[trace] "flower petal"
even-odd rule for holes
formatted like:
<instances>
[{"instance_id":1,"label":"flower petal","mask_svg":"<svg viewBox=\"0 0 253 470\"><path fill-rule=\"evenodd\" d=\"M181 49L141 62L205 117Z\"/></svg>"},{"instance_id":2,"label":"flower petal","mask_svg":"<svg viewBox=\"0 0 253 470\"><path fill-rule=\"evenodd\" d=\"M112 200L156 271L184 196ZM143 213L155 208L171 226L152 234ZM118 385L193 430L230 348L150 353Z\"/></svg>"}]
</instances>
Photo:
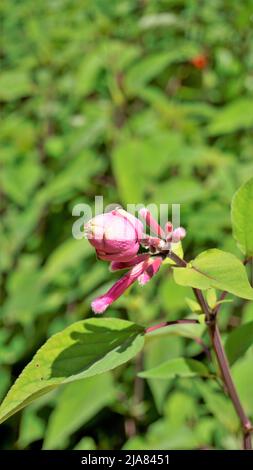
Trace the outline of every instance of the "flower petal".
<instances>
[{"instance_id":1,"label":"flower petal","mask_svg":"<svg viewBox=\"0 0 253 470\"><path fill-rule=\"evenodd\" d=\"M99 259L107 261L115 261L120 260L124 262L126 262L132 259L137 253L139 249L139 244L137 241L136 243L131 245L129 248L122 242L119 251L112 253L107 251L107 252L100 250L96 249L97 256Z\"/></svg>"},{"instance_id":2,"label":"flower petal","mask_svg":"<svg viewBox=\"0 0 253 470\"><path fill-rule=\"evenodd\" d=\"M158 236L163 238L165 237L165 233L163 229L162 228L153 217L151 213L148 209L144 208L141 208L139 212L140 216L144 219L146 223L151 229L154 234Z\"/></svg>"},{"instance_id":3,"label":"flower petal","mask_svg":"<svg viewBox=\"0 0 253 470\"><path fill-rule=\"evenodd\" d=\"M145 270L144 271L138 278L138 280L139 284L143 286L144 285L148 282L149 282L152 277L157 273L161 265L163 260L162 257L155 257L154 259L150 258L149 263Z\"/></svg>"},{"instance_id":4,"label":"flower petal","mask_svg":"<svg viewBox=\"0 0 253 470\"><path fill-rule=\"evenodd\" d=\"M91 306L95 314L96 313L103 313L107 308L110 305L122 295L128 287L132 285L143 272L146 268L148 264L148 260L144 260L136 265L114 284L108 292L100 296L92 302Z\"/></svg>"},{"instance_id":5,"label":"flower petal","mask_svg":"<svg viewBox=\"0 0 253 470\"><path fill-rule=\"evenodd\" d=\"M128 261L112 261L110 265L110 271L116 271L124 269L127 269L149 258L151 256L147 253L145 253L143 254L137 255L130 260Z\"/></svg>"},{"instance_id":6,"label":"flower petal","mask_svg":"<svg viewBox=\"0 0 253 470\"><path fill-rule=\"evenodd\" d=\"M143 236L143 224L140 220L130 213L122 209L117 209L115 212L119 215L120 215L129 222L131 223L135 230L137 238L137 240L141 240Z\"/></svg>"}]
</instances>

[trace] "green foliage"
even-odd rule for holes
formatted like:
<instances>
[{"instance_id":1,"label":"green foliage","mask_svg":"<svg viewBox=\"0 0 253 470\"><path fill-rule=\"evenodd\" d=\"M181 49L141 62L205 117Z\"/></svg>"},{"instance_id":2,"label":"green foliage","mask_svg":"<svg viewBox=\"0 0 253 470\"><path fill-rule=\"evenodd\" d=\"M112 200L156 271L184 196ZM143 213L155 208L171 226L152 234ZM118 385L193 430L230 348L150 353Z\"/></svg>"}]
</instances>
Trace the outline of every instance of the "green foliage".
<instances>
[{"instance_id":1,"label":"green foliage","mask_svg":"<svg viewBox=\"0 0 253 470\"><path fill-rule=\"evenodd\" d=\"M171 332L168 332L169 336L167 335L162 336L160 335L154 335L155 332L153 332L153 336L151 332L146 339L144 362L144 367L147 371L157 366L169 358L175 358L181 355L183 351L183 347L182 340L176 337L172 337ZM165 381L163 380L148 378L148 383L153 395L156 406L158 411L162 414L164 404L164 400L166 396L168 391L172 384L170 380ZM162 331L165 329L163 328L156 331Z\"/></svg>"},{"instance_id":2,"label":"green foliage","mask_svg":"<svg viewBox=\"0 0 253 470\"><path fill-rule=\"evenodd\" d=\"M252 354L252 350L250 350L247 355L239 359L234 365L232 369L233 377L236 386L240 397L241 397L242 403L245 408L246 413L247 413L252 417L253 409L252 399L253 389L252 379L253 367Z\"/></svg>"},{"instance_id":3,"label":"green foliage","mask_svg":"<svg viewBox=\"0 0 253 470\"><path fill-rule=\"evenodd\" d=\"M191 359L180 358L176 358L165 362L156 367L146 371L139 374L142 377L147 378L170 379L177 377L191 377L199 375L202 376L209 376L208 370L203 364L195 360Z\"/></svg>"},{"instance_id":4,"label":"green foliage","mask_svg":"<svg viewBox=\"0 0 253 470\"><path fill-rule=\"evenodd\" d=\"M120 365L127 361L136 354L143 347L143 329L133 323L117 319L104 318L102 319L90 319L74 323L61 332L51 337L36 354L21 374L7 395L0 408L0 418L1 422L37 398L62 384L103 373Z\"/></svg>"},{"instance_id":5,"label":"green foliage","mask_svg":"<svg viewBox=\"0 0 253 470\"><path fill-rule=\"evenodd\" d=\"M208 130L209 134L212 135L223 134L237 131L244 128L251 128L253 124L253 100L242 98L234 101L230 104L226 106L215 115L210 124Z\"/></svg>"},{"instance_id":6,"label":"green foliage","mask_svg":"<svg viewBox=\"0 0 253 470\"><path fill-rule=\"evenodd\" d=\"M238 359L245 354L246 351L252 346L253 342L253 322L249 322L234 329L228 336L225 343L225 348L227 356L231 365Z\"/></svg>"},{"instance_id":7,"label":"green foliage","mask_svg":"<svg viewBox=\"0 0 253 470\"><path fill-rule=\"evenodd\" d=\"M62 392L59 396L54 410L50 417L47 434L43 448L50 449L64 448L68 442L68 438L77 430L84 425L104 407L113 403L116 398L116 394L112 378L108 373L85 379L76 381L65 386ZM87 403L88 406L83 407L83 403Z\"/></svg>"},{"instance_id":8,"label":"green foliage","mask_svg":"<svg viewBox=\"0 0 253 470\"><path fill-rule=\"evenodd\" d=\"M185 268L174 268L174 279L178 284L203 289L215 288L229 292L239 297L253 300L253 290L249 282L245 268L241 262L233 255L217 249L212 249L204 252L199 255Z\"/></svg>"},{"instance_id":9,"label":"green foliage","mask_svg":"<svg viewBox=\"0 0 253 470\"><path fill-rule=\"evenodd\" d=\"M235 194L232 201L232 210L231 214L232 220L233 234L237 242L240 249L247 258L253 256L253 221L252 217L253 205L253 178L252 178L239 188L239 190Z\"/></svg>"},{"instance_id":10,"label":"green foliage","mask_svg":"<svg viewBox=\"0 0 253 470\"><path fill-rule=\"evenodd\" d=\"M238 419L234 410L233 406L227 397L222 394L212 383L211 386L205 382L197 382L197 388L200 392L208 409L217 419L219 423L220 423L232 433L234 433L238 430L239 426Z\"/></svg>"}]
</instances>

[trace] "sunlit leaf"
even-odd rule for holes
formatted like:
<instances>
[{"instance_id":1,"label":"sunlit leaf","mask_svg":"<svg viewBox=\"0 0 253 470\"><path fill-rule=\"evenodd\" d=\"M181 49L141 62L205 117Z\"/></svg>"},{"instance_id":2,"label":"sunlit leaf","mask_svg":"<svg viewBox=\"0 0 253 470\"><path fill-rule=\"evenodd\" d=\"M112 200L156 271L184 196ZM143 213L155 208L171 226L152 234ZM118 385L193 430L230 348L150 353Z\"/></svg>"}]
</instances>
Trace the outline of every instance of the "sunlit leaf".
<instances>
[{"instance_id":1,"label":"sunlit leaf","mask_svg":"<svg viewBox=\"0 0 253 470\"><path fill-rule=\"evenodd\" d=\"M143 345L143 328L128 321L110 318L95 319L93 318L75 323L50 338L35 355L32 361L28 364L10 390L0 407L0 423L40 396L65 383L103 373L124 363L137 354Z\"/></svg>"},{"instance_id":2,"label":"sunlit leaf","mask_svg":"<svg viewBox=\"0 0 253 470\"><path fill-rule=\"evenodd\" d=\"M232 254L215 249L211 249L202 253L196 258L185 268L174 268L174 279L178 284L203 289L215 288L229 292L239 297L253 300L253 290L249 282L245 268L241 261Z\"/></svg>"}]
</instances>

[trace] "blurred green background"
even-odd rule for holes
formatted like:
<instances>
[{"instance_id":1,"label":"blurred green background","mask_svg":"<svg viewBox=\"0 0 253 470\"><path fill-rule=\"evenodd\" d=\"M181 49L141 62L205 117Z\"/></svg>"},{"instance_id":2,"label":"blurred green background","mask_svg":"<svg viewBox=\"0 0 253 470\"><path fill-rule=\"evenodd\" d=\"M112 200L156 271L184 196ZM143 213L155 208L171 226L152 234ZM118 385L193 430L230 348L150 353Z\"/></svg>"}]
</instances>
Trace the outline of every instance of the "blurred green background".
<instances>
[{"instance_id":1,"label":"blurred green background","mask_svg":"<svg viewBox=\"0 0 253 470\"><path fill-rule=\"evenodd\" d=\"M184 246L188 260L205 248L218 247L240 255L231 237L230 214L231 197L240 184L253 173L253 0L221 0L203 1L191 0L3 0L0 7L2 22L0 97L2 111L0 169L0 303L0 392L1 398L36 351L51 335L77 320L92 316L90 301L112 284L118 274L109 274L107 263L97 260L86 240L75 241L72 237L72 208L77 203L94 204L94 195L103 195L105 203L181 203L181 221L188 231ZM171 334L148 341L142 355L135 361L106 374L70 384L38 400L0 426L1 449L121 449L159 449L240 448L241 444L238 421L229 402L216 384L194 379L179 379L168 381L135 379L136 372L181 355L205 360L202 344L187 337ZM129 319L148 326L159 319L176 319L190 315L191 290L174 285L168 268L164 266L154 281L144 288L135 286L105 314ZM252 349L233 365L233 374L247 412L253 416L253 390L247 379L253 375ZM223 305L220 319L224 340L236 325L253 321L253 304L241 302ZM200 326L199 337L208 344L208 337Z\"/></svg>"}]
</instances>

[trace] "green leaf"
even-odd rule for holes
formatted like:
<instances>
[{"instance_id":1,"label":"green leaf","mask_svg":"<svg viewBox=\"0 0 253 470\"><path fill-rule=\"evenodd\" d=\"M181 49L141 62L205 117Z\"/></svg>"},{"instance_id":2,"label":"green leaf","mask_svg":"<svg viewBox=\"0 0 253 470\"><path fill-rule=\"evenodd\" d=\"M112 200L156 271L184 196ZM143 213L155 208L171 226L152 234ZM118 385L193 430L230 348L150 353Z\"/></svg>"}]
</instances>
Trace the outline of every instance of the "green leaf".
<instances>
[{"instance_id":1,"label":"green leaf","mask_svg":"<svg viewBox=\"0 0 253 470\"><path fill-rule=\"evenodd\" d=\"M170 155L174 153L174 148L179 146L178 137L173 134L169 136L164 133L161 133L143 138L122 139L111 154L113 170L116 179L120 197L125 204L130 203L137 203L142 202L148 186L153 183L154 178L161 176L168 166ZM138 184L136 184L136 167L138 161Z\"/></svg>"},{"instance_id":2,"label":"green leaf","mask_svg":"<svg viewBox=\"0 0 253 470\"><path fill-rule=\"evenodd\" d=\"M253 415L253 404L252 400L253 394L253 383L252 379L253 373L253 358L252 351L248 351L250 352L245 356L236 362L232 368L232 374L235 384L237 390L240 398L247 414Z\"/></svg>"},{"instance_id":3,"label":"green leaf","mask_svg":"<svg viewBox=\"0 0 253 470\"><path fill-rule=\"evenodd\" d=\"M219 110L208 127L208 131L209 135L216 135L228 133L233 132L246 128L250 128L253 124L253 100L248 98L240 98L224 107Z\"/></svg>"},{"instance_id":4,"label":"green leaf","mask_svg":"<svg viewBox=\"0 0 253 470\"><path fill-rule=\"evenodd\" d=\"M253 321L242 325L231 332L228 336L226 340L225 347L228 358L231 365L241 356L245 354L248 349L253 343Z\"/></svg>"},{"instance_id":5,"label":"green leaf","mask_svg":"<svg viewBox=\"0 0 253 470\"><path fill-rule=\"evenodd\" d=\"M145 370L148 370L157 366L169 358L174 358L180 356L182 353L182 339L175 337L170 337L170 339L166 336L156 336L152 337L152 333L145 337L145 343L144 366ZM170 386L170 381L166 381L157 379L148 379L148 383L153 395L156 406L159 412L161 413L164 405L164 400L167 392ZM149 340L147 340L149 336Z\"/></svg>"},{"instance_id":6,"label":"green leaf","mask_svg":"<svg viewBox=\"0 0 253 470\"><path fill-rule=\"evenodd\" d=\"M207 368L200 362L193 359L181 358L176 358L165 362L158 366L147 371L144 371L138 374L141 377L146 378L171 379L177 377L209 376L209 372Z\"/></svg>"},{"instance_id":7,"label":"green leaf","mask_svg":"<svg viewBox=\"0 0 253 470\"><path fill-rule=\"evenodd\" d=\"M126 85L127 89L131 92L136 91L141 88L147 83L162 72L171 60L171 56L170 52L160 52L162 53L150 55L140 60L130 68L126 76Z\"/></svg>"},{"instance_id":8,"label":"green leaf","mask_svg":"<svg viewBox=\"0 0 253 470\"><path fill-rule=\"evenodd\" d=\"M217 302L217 298L215 289L211 288L212 289L208 289L206 296L206 297L209 307L213 309L216 306Z\"/></svg>"},{"instance_id":9,"label":"green leaf","mask_svg":"<svg viewBox=\"0 0 253 470\"><path fill-rule=\"evenodd\" d=\"M64 242L57 247L51 254L46 263L44 269L44 277L47 281L51 281L56 282L60 274L72 269L76 269L79 263L83 263L83 260L92 254L92 250L89 244L83 239L79 240L69 238Z\"/></svg>"},{"instance_id":10,"label":"green leaf","mask_svg":"<svg viewBox=\"0 0 253 470\"><path fill-rule=\"evenodd\" d=\"M195 339L196 338L200 338L206 328L206 324L190 323L180 323L182 324L177 324L165 326L161 328L159 328L150 332L146 335L146 341L153 338L154 337L158 337L170 335L180 336L182 337Z\"/></svg>"},{"instance_id":11,"label":"green leaf","mask_svg":"<svg viewBox=\"0 0 253 470\"><path fill-rule=\"evenodd\" d=\"M96 450L96 444L94 440L90 437L86 436L88 437L83 437L74 448L74 450L88 450L86 451Z\"/></svg>"},{"instance_id":12,"label":"green leaf","mask_svg":"<svg viewBox=\"0 0 253 470\"><path fill-rule=\"evenodd\" d=\"M50 338L42 347L23 371L8 393L0 408L0 423L37 398L62 384L103 373L128 361L140 351L144 343L143 328L131 322L110 318L93 318L75 323Z\"/></svg>"},{"instance_id":13,"label":"green leaf","mask_svg":"<svg viewBox=\"0 0 253 470\"><path fill-rule=\"evenodd\" d=\"M162 204L169 199L170 204L189 204L202 199L205 195L203 190L203 186L195 179L187 177L180 177L176 176L164 183L163 182L156 186L155 190L152 196L153 201L157 204ZM184 188L184 190L181 189Z\"/></svg>"},{"instance_id":14,"label":"green leaf","mask_svg":"<svg viewBox=\"0 0 253 470\"><path fill-rule=\"evenodd\" d=\"M123 448L125 450L163 450L170 449L174 450L195 449L199 447L202 443L200 439L196 438L195 434L192 429L191 429L185 425L171 426L171 421L168 419L162 419L162 418L149 425L148 431L144 437L138 436L134 436L127 441Z\"/></svg>"},{"instance_id":15,"label":"green leaf","mask_svg":"<svg viewBox=\"0 0 253 470\"><path fill-rule=\"evenodd\" d=\"M64 169L48 182L46 187L41 192L40 196L44 203L48 203L54 201L54 203L62 202L69 199L69 197L79 191L81 191L90 184L91 178L97 173L103 169L104 165L103 161L91 151L87 149L83 149L80 153L73 158L65 165Z\"/></svg>"},{"instance_id":16,"label":"green leaf","mask_svg":"<svg viewBox=\"0 0 253 470\"><path fill-rule=\"evenodd\" d=\"M34 441L42 439L45 431L45 423L43 419L37 415L37 411L32 408L28 407L22 415L20 426L20 432L19 436L18 443L19 448L24 448Z\"/></svg>"},{"instance_id":17,"label":"green leaf","mask_svg":"<svg viewBox=\"0 0 253 470\"><path fill-rule=\"evenodd\" d=\"M15 70L6 71L1 74L0 85L0 101L10 101L22 98L22 97L29 96L33 93L33 85L28 74L24 71L20 69L13 69Z\"/></svg>"},{"instance_id":18,"label":"green leaf","mask_svg":"<svg viewBox=\"0 0 253 470\"><path fill-rule=\"evenodd\" d=\"M244 266L238 258L231 254L217 249L211 249L202 253L185 268L174 268L173 272L175 281L180 285L189 286L196 288L204 289L215 288L229 292L239 297L252 300L253 298L253 290L249 283L246 271Z\"/></svg>"},{"instance_id":19,"label":"green leaf","mask_svg":"<svg viewBox=\"0 0 253 470\"><path fill-rule=\"evenodd\" d=\"M233 235L237 243L240 250L248 257L253 256L253 216L252 218L253 210L253 177L246 182L246 183L241 186L235 194L232 200L231 209L231 217L232 221Z\"/></svg>"},{"instance_id":20,"label":"green leaf","mask_svg":"<svg viewBox=\"0 0 253 470\"><path fill-rule=\"evenodd\" d=\"M167 66L175 62L182 62L190 59L190 58L198 53L198 49L196 45L188 41L178 44L176 49L163 51L154 53L140 59L128 69L126 76L126 88L128 92L141 94L140 93L149 82L158 76L160 76Z\"/></svg>"},{"instance_id":21,"label":"green leaf","mask_svg":"<svg viewBox=\"0 0 253 470\"><path fill-rule=\"evenodd\" d=\"M201 394L209 411L215 416L217 420L225 426L229 431L235 433L238 429L239 425L238 418L235 412L232 404L228 397L220 392L213 383L209 381L207 382L201 381L194 383Z\"/></svg>"},{"instance_id":22,"label":"green leaf","mask_svg":"<svg viewBox=\"0 0 253 470\"><path fill-rule=\"evenodd\" d=\"M78 97L84 97L91 93L96 87L96 80L102 66L101 50L97 51L93 51L89 54L85 54L84 58L80 62L79 68L77 74L73 91Z\"/></svg>"},{"instance_id":23,"label":"green leaf","mask_svg":"<svg viewBox=\"0 0 253 470\"><path fill-rule=\"evenodd\" d=\"M68 384L64 388L50 417L43 449L59 449L64 448L69 436L86 423L105 406L110 404L114 401L116 396L115 392L116 390L113 383L112 377L109 372L108 373L84 379Z\"/></svg>"}]
</instances>

